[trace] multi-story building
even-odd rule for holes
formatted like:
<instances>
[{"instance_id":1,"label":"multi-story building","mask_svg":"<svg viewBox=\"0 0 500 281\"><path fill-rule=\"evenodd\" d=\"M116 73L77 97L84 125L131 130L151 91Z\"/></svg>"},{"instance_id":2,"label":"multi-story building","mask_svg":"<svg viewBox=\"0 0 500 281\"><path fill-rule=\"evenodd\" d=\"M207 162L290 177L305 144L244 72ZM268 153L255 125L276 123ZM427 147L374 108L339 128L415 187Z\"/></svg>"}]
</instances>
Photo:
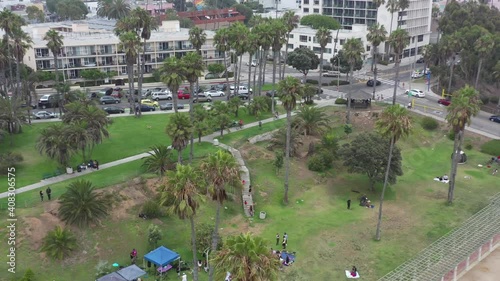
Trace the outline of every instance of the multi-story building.
<instances>
[{"instance_id":1,"label":"multi-story building","mask_svg":"<svg viewBox=\"0 0 500 281\"><path fill-rule=\"evenodd\" d=\"M53 54L46 46L47 42L42 39L47 31L51 29L57 30L63 37L63 47L57 61L58 68L62 71L65 79L77 80L81 79L80 72L85 69L98 69L104 72L117 72L117 78L127 78L125 55L119 46L120 42L118 37L112 31L114 25L105 20L100 24L90 21L82 21L70 23L46 23L27 26L26 31L33 37L33 44L24 57L24 63L35 70L55 71L55 64ZM163 61L171 56L182 57L188 52L195 51L189 40L189 29L181 29L178 21L164 21L158 31L153 32L146 45L146 54L143 58L141 53L141 61L146 60L145 73L149 74L161 66ZM212 63L219 63L223 61L223 55L216 51L213 45L214 32L206 31L207 41L201 48L203 58L207 64Z\"/></svg>"},{"instance_id":2,"label":"multi-story building","mask_svg":"<svg viewBox=\"0 0 500 281\"><path fill-rule=\"evenodd\" d=\"M420 53L423 47L429 43L431 28L432 0L409 0L410 6L403 11L398 11L393 14L389 13L384 4L377 9L372 0L302 0L301 11L302 15L315 14L322 14L332 16L341 24L344 29L353 29L354 25L359 24L370 26L378 21L380 25L384 25L387 31L395 30L399 27L406 30L412 38L409 46L404 50L403 57L413 56L415 52ZM379 52L383 53L388 51L388 44L382 44L379 48ZM366 38L366 34L362 37Z\"/></svg>"}]
</instances>

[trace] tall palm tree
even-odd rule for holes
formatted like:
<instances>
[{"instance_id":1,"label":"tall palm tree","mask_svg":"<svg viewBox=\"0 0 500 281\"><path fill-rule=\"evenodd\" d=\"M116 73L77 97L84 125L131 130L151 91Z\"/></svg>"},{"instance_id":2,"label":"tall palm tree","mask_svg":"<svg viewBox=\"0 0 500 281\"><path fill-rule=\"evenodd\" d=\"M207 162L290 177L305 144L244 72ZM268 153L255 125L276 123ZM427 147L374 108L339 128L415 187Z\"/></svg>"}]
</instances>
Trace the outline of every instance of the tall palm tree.
<instances>
[{"instance_id":1,"label":"tall palm tree","mask_svg":"<svg viewBox=\"0 0 500 281\"><path fill-rule=\"evenodd\" d=\"M285 38L287 30L287 28L284 23L282 19L275 19L270 22L271 26L272 36L272 42L271 46L273 53L273 79L272 84L273 96L275 92L276 81L277 63L278 56L281 52L282 47L285 42ZM272 112L274 112L274 95L272 98L273 100L271 104ZM278 74L282 72L278 68Z\"/></svg>"},{"instance_id":2,"label":"tall palm tree","mask_svg":"<svg viewBox=\"0 0 500 281\"><path fill-rule=\"evenodd\" d=\"M454 197L455 182L457 171L457 166L460 159L465 125L470 126L473 117L479 114L481 102L478 91L467 85L453 94L453 102L448 107L448 113L446 117L446 121L452 129L455 135L454 142L452 162L449 182L448 203L452 204Z\"/></svg>"},{"instance_id":3,"label":"tall palm tree","mask_svg":"<svg viewBox=\"0 0 500 281\"><path fill-rule=\"evenodd\" d=\"M343 47L344 55L347 60L350 67L350 72L349 70L350 78L350 89L348 93L347 101L347 105L346 124L350 124L351 99L352 86L353 82L353 70L354 66L357 62L361 60L361 54L364 53L364 49L363 44L359 38L351 38L347 39Z\"/></svg>"},{"instance_id":4,"label":"tall palm tree","mask_svg":"<svg viewBox=\"0 0 500 281\"><path fill-rule=\"evenodd\" d=\"M13 36L13 32L18 29L23 25L25 25L25 21L18 15L14 14L11 10L4 9L0 14L0 27L4 32L4 42L10 42L10 38ZM12 60L10 59L12 56L12 52L11 45L7 44L6 48L6 52L8 60L8 66L10 73L10 79L12 80L14 76L13 73Z\"/></svg>"},{"instance_id":5,"label":"tall palm tree","mask_svg":"<svg viewBox=\"0 0 500 281\"><path fill-rule=\"evenodd\" d=\"M11 145L13 145L13 139L12 135L18 133L22 132L22 125L27 123L27 115L25 111L21 107L22 102L20 98L12 98L12 99L0 97L0 128L5 129L5 131L11 135Z\"/></svg>"},{"instance_id":6,"label":"tall palm tree","mask_svg":"<svg viewBox=\"0 0 500 281\"><path fill-rule=\"evenodd\" d=\"M137 22L137 26L140 30L140 36L143 40L142 60L142 64L140 68L139 74L138 85L138 99L139 104L141 103L142 93L142 87L145 69L146 60L147 40L151 39L151 34L153 30L158 30L158 20L151 16L149 12L144 9L138 7L131 12L131 17L135 18ZM137 115L141 116L142 114L140 109Z\"/></svg>"},{"instance_id":7,"label":"tall palm tree","mask_svg":"<svg viewBox=\"0 0 500 281\"><path fill-rule=\"evenodd\" d=\"M166 134L170 137L172 141L172 145L173 149L177 150L178 154L178 163L181 164L182 162L182 150L186 148L189 141L193 132L193 125L189 117L182 113L174 113L170 119L166 127Z\"/></svg>"},{"instance_id":8,"label":"tall palm tree","mask_svg":"<svg viewBox=\"0 0 500 281\"><path fill-rule=\"evenodd\" d=\"M376 240L380 240L381 236L381 232L382 212L385 192L388 183L391 164L395 143L402 137L408 136L412 129L412 120L407 109L398 105L393 105L386 108L382 113L379 119L375 124L382 135L390 139L390 143L388 159L386 168L383 188L380 197L380 202L376 235Z\"/></svg>"},{"instance_id":9,"label":"tall palm tree","mask_svg":"<svg viewBox=\"0 0 500 281\"><path fill-rule=\"evenodd\" d=\"M216 269L216 278L222 281L228 271L231 273L232 279L237 280L253 281L260 280L278 280L279 262L269 249L264 240L260 237L254 237L249 233L228 237L222 248L212 260Z\"/></svg>"},{"instance_id":10,"label":"tall palm tree","mask_svg":"<svg viewBox=\"0 0 500 281\"><path fill-rule=\"evenodd\" d=\"M491 33L486 30L485 30L483 35L482 35L476 40L475 44L475 48L478 54L479 58L479 60L477 74L474 87L477 91L478 89L478 84L479 80L484 56L485 57L493 50L495 45L495 41Z\"/></svg>"},{"instance_id":11,"label":"tall palm tree","mask_svg":"<svg viewBox=\"0 0 500 281\"><path fill-rule=\"evenodd\" d=\"M284 203L288 204L289 175L290 173L290 145L291 133L292 129L291 127L292 119L291 112L296 108L297 102L301 97L303 91L302 86L299 79L289 76L283 80L279 82L278 88L278 92L279 98L283 106L287 113L287 124L286 147L286 151L285 155L286 157L285 176L284 187L285 191L284 196Z\"/></svg>"},{"instance_id":12,"label":"tall palm tree","mask_svg":"<svg viewBox=\"0 0 500 281\"><path fill-rule=\"evenodd\" d=\"M407 31L402 29L398 28L390 35L388 40L390 45L394 51L395 55L395 62L396 70L395 77L394 82L395 80L393 95L393 100L392 104L395 105L396 103L397 88L399 83L399 70L401 59L401 55L404 49L410 42L410 38Z\"/></svg>"},{"instance_id":13,"label":"tall palm tree","mask_svg":"<svg viewBox=\"0 0 500 281\"><path fill-rule=\"evenodd\" d=\"M394 13L398 11L399 9L398 4L398 0L387 0L386 5L387 10L388 10L391 15L391 19L389 32L389 36L392 35L393 25L393 21ZM388 50L387 54L390 56L391 52L391 46L390 44Z\"/></svg>"},{"instance_id":14,"label":"tall palm tree","mask_svg":"<svg viewBox=\"0 0 500 281\"><path fill-rule=\"evenodd\" d=\"M259 45L261 49L260 56L259 68L258 91L259 95L261 95L261 88L264 83L265 85L265 76L267 55L271 47L273 40L272 23L269 21L265 21L255 27L256 31L258 35Z\"/></svg>"},{"instance_id":15,"label":"tall palm tree","mask_svg":"<svg viewBox=\"0 0 500 281\"><path fill-rule=\"evenodd\" d=\"M162 74L161 77L162 81L167 85L172 94L173 104L174 110L176 114L178 111L177 105L178 103L178 95L177 93L180 87L186 78L185 75L186 71L185 66L182 60L174 56L169 58L165 60L160 70Z\"/></svg>"},{"instance_id":16,"label":"tall palm tree","mask_svg":"<svg viewBox=\"0 0 500 281\"><path fill-rule=\"evenodd\" d=\"M206 159L202 160L200 167L201 172L205 175L205 178L210 187L210 191L212 198L217 204L215 220L215 226L212 238L212 242L211 249L214 253L217 249L219 236L220 210L222 205L227 198L226 189L227 186L240 186L240 167L236 160L228 151L218 150L217 152L208 155ZM209 280L213 280L213 276L214 268L211 264L209 274Z\"/></svg>"},{"instance_id":17,"label":"tall palm tree","mask_svg":"<svg viewBox=\"0 0 500 281\"><path fill-rule=\"evenodd\" d=\"M64 37L55 30L53 29L48 30L43 38L43 40L47 41L47 46L48 48L52 53L54 57L54 60L56 87L59 83L59 68L58 57L61 52L64 45L63 40ZM57 94L59 94L59 89L57 86L56 89ZM60 104L59 103L60 110L62 105Z\"/></svg>"},{"instance_id":18,"label":"tall palm tree","mask_svg":"<svg viewBox=\"0 0 500 281\"><path fill-rule=\"evenodd\" d=\"M230 45L229 36L230 36L228 28L221 28L216 31L216 33L214 37L214 44L216 48L216 50L223 53L224 64L225 70L226 86L227 84L226 91L226 95L228 99L229 97L229 79L228 75L227 58L227 53L230 49Z\"/></svg>"},{"instance_id":19,"label":"tall palm tree","mask_svg":"<svg viewBox=\"0 0 500 281\"><path fill-rule=\"evenodd\" d=\"M50 158L57 161L62 167L67 167L69 162L70 158L75 151L75 147L64 137L69 126L62 124L54 124L49 126L42 130L36 144L36 147L40 154L45 154Z\"/></svg>"},{"instance_id":20,"label":"tall palm tree","mask_svg":"<svg viewBox=\"0 0 500 281\"><path fill-rule=\"evenodd\" d=\"M320 47L320 65L319 86L319 91L317 92L321 92L322 84L323 62L323 58L324 52L328 43L331 43L332 37L331 31L326 28L322 27L317 30L316 35L316 41L319 43Z\"/></svg>"},{"instance_id":21,"label":"tall palm tree","mask_svg":"<svg viewBox=\"0 0 500 281\"><path fill-rule=\"evenodd\" d=\"M190 42L196 50L199 55L202 56L201 48L205 43L207 38L206 34L204 30L196 26L192 27L189 31L189 40ZM198 91L199 87L199 79L197 79L196 84L196 88ZM193 97L192 96L190 101L191 103L191 101Z\"/></svg>"},{"instance_id":22,"label":"tall palm tree","mask_svg":"<svg viewBox=\"0 0 500 281\"><path fill-rule=\"evenodd\" d=\"M249 54L248 69L249 67L248 74L248 82L250 88L250 84L252 75L252 64L254 55L256 54L259 48L258 36L255 32L254 30L251 30L247 38L247 53ZM254 74L253 85L252 87L255 91L256 87L256 83L255 76L256 70L255 68Z\"/></svg>"},{"instance_id":23,"label":"tall palm tree","mask_svg":"<svg viewBox=\"0 0 500 281\"><path fill-rule=\"evenodd\" d=\"M377 67L378 49L379 45L386 40L387 32L384 26L385 25L380 25L376 23L368 27L369 34L368 32L367 37L366 35L367 39L372 45L373 52L372 65L371 67L373 71L374 75L374 81L377 81ZM373 83L373 92L372 99L375 99L376 89L376 83Z\"/></svg>"},{"instance_id":24,"label":"tall palm tree","mask_svg":"<svg viewBox=\"0 0 500 281\"><path fill-rule=\"evenodd\" d=\"M151 148L151 152L148 152L149 156L145 157L142 166L145 167L147 171L159 174L162 179L169 167L173 164L171 158L171 150L165 145L156 145Z\"/></svg>"},{"instance_id":25,"label":"tall palm tree","mask_svg":"<svg viewBox=\"0 0 500 281\"><path fill-rule=\"evenodd\" d=\"M298 121L298 126L304 133L304 135L319 135L326 131L326 130L330 128L330 120L329 116L325 113L324 109L313 106L304 106L299 109L296 116L296 120Z\"/></svg>"},{"instance_id":26,"label":"tall palm tree","mask_svg":"<svg viewBox=\"0 0 500 281\"><path fill-rule=\"evenodd\" d=\"M77 180L69 185L66 192L60 197L59 201L60 205L58 210L58 214L62 220L68 224L76 225L81 228L97 223L108 214L110 200L102 193L96 192L95 188L90 181L84 180Z\"/></svg>"},{"instance_id":27,"label":"tall palm tree","mask_svg":"<svg viewBox=\"0 0 500 281\"><path fill-rule=\"evenodd\" d=\"M132 32L133 31L129 31L123 33L119 35L120 42L118 48L124 52L127 66L128 81L129 91L129 96L133 95L134 91L134 64L136 63L139 52L139 50L141 43L139 38L136 33ZM129 97L130 113L135 113L136 109L135 104L135 99Z\"/></svg>"},{"instance_id":28,"label":"tall palm tree","mask_svg":"<svg viewBox=\"0 0 500 281\"><path fill-rule=\"evenodd\" d=\"M204 64L203 60L201 56L198 52L188 52L182 59L183 63L185 67L185 76L190 85L189 113L190 115L191 123L195 122L194 121L193 98L195 92L194 87L194 83L198 82L200 76L201 76L204 69ZM190 145L189 162L191 162L193 158L194 144L194 131L192 131L190 139Z\"/></svg>"},{"instance_id":29,"label":"tall palm tree","mask_svg":"<svg viewBox=\"0 0 500 281\"><path fill-rule=\"evenodd\" d=\"M398 0L398 11L402 12L408 8L409 8L410 4L409 0ZM402 19L402 14L403 13L398 13L398 27L400 26L399 24L399 20ZM400 14L401 16L399 16Z\"/></svg>"},{"instance_id":30,"label":"tall palm tree","mask_svg":"<svg viewBox=\"0 0 500 281\"><path fill-rule=\"evenodd\" d=\"M296 28L298 27L299 21L299 16L295 15L295 11L286 11L282 18L284 22L287 29L286 36L286 44L284 61L286 62L288 54L288 49L290 33ZM282 70L281 75L281 79L284 79L285 75L285 69L286 63L285 63Z\"/></svg>"},{"instance_id":31,"label":"tall palm tree","mask_svg":"<svg viewBox=\"0 0 500 281\"><path fill-rule=\"evenodd\" d=\"M71 252L77 248L77 241L75 237L69 229L65 228L64 229L58 225L53 230L48 232L46 236L43 239L43 243L40 251L46 252L48 256L52 258L61 260L70 255Z\"/></svg>"},{"instance_id":32,"label":"tall palm tree","mask_svg":"<svg viewBox=\"0 0 500 281\"><path fill-rule=\"evenodd\" d=\"M177 215L182 220L189 219L191 227L191 241L193 257L193 265L197 263L196 235L194 218L199 207L200 193L200 185L199 172L194 169L189 165L184 165L178 164L175 171L169 171L165 182L165 186L161 193L161 204L163 205L167 202L171 202L171 204L167 210L171 213ZM198 281L198 266L193 266L193 280Z\"/></svg>"},{"instance_id":33,"label":"tall palm tree","mask_svg":"<svg viewBox=\"0 0 500 281\"><path fill-rule=\"evenodd\" d=\"M114 19L118 20L126 17L130 14L131 8L129 3L125 0L98 0L97 15L101 17L105 17L109 19Z\"/></svg>"},{"instance_id":34,"label":"tall palm tree","mask_svg":"<svg viewBox=\"0 0 500 281\"><path fill-rule=\"evenodd\" d=\"M234 70L235 88L235 92L238 93L240 83L242 58L243 55L246 51L247 47L246 47L249 30L245 25L239 22L236 22L229 27L229 43L231 47L234 51L237 60L235 64L237 66Z\"/></svg>"},{"instance_id":35,"label":"tall palm tree","mask_svg":"<svg viewBox=\"0 0 500 281\"><path fill-rule=\"evenodd\" d=\"M13 32L11 38L11 45L12 43L11 49L13 50L13 54L16 60L16 93L15 97L20 99L21 95L21 70L23 67L22 61L26 52L30 47L33 42L30 36L20 28L13 29Z\"/></svg>"}]
</instances>

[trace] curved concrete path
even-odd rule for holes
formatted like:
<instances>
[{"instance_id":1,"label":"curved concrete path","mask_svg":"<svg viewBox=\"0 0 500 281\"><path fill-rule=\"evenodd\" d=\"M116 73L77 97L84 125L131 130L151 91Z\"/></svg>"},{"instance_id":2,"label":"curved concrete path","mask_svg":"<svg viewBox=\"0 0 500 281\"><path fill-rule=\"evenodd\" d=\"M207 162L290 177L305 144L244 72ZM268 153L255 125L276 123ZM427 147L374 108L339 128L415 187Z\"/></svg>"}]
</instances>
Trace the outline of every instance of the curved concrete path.
<instances>
[{"instance_id":1,"label":"curved concrete path","mask_svg":"<svg viewBox=\"0 0 500 281\"><path fill-rule=\"evenodd\" d=\"M459 281L495 281L500 280L500 248L498 248L490 254L479 263L472 268L472 269L459 279Z\"/></svg>"}]
</instances>

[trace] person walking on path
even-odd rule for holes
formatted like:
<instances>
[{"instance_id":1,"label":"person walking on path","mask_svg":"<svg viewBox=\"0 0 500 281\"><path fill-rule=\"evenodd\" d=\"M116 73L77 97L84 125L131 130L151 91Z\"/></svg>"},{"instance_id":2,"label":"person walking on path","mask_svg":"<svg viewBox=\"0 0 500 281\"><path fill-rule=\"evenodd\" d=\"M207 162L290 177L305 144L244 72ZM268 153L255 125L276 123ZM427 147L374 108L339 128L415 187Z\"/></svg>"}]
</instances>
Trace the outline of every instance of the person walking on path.
<instances>
[{"instance_id":1,"label":"person walking on path","mask_svg":"<svg viewBox=\"0 0 500 281\"><path fill-rule=\"evenodd\" d=\"M276 236L276 245L279 245L280 237L279 233L277 233Z\"/></svg>"},{"instance_id":2,"label":"person walking on path","mask_svg":"<svg viewBox=\"0 0 500 281\"><path fill-rule=\"evenodd\" d=\"M41 201L43 202L44 198L43 192L41 189L40 192L39 191Z\"/></svg>"},{"instance_id":3,"label":"person walking on path","mask_svg":"<svg viewBox=\"0 0 500 281\"><path fill-rule=\"evenodd\" d=\"M348 199L347 202L347 209L350 209L351 203L351 199Z\"/></svg>"},{"instance_id":4,"label":"person walking on path","mask_svg":"<svg viewBox=\"0 0 500 281\"><path fill-rule=\"evenodd\" d=\"M99 170L99 164L97 160L94 160L94 163L97 170Z\"/></svg>"},{"instance_id":5,"label":"person walking on path","mask_svg":"<svg viewBox=\"0 0 500 281\"><path fill-rule=\"evenodd\" d=\"M46 192L48 199L49 200L51 200L51 188L50 187L51 186L47 187Z\"/></svg>"}]
</instances>

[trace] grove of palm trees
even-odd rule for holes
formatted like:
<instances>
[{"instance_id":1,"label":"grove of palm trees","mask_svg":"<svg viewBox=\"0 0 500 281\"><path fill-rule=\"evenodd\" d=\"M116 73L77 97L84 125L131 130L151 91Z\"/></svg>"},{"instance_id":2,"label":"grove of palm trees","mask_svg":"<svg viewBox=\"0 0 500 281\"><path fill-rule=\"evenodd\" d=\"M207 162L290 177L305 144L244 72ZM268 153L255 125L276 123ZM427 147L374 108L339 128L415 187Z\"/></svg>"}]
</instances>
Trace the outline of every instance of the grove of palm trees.
<instances>
[{"instance_id":1,"label":"grove of palm trees","mask_svg":"<svg viewBox=\"0 0 500 281\"><path fill-rule=\"evenodd\" d=\"M22 59L32 40L22 31L23 21L7 10L0 13L0 27L4 32L0 54L1 89L0 108L0 181L8 183L0 188L1 194L14 185L20 192L0 198L1 219L16 218L16 273L0 272L0 280L96 280L134 262L147 273L140 280L173 280L185 273L190 281L223 280L230 273L233 281L303 280L344 280L345 272L354 265L364 280L377 280L452 230L488 204L488 199L498 192L498 177L486 163L498 149L498 141L467 130L484 103L482 88L493 79L491 59L496 58L498 46L493 26L455 29L448 22L458 20L446 11L442 17L442 42L425 49L424 57L439 78L436 87L446 87L453 102L445 109L446 117L438 120L399 105L396 99L399 89L396 82L389 102L373 100L369 109L351 108L356 81L354 72L358 64L363 64L364 42L358 38L347 39L337 57L348 68L349 82L345 98L323 99L319 93L325 87L320 74L318 88L286 73L287 63L305 60L301 66L292 66L305 76L318 67L322 72L324 52L334 40L332 30L320 27L315 31L320 50L318 55L309 50L283 50L300 18L288 10L281 19L253 17L247 24L239 23L218 29L213 42L226 66L221 81L227 85L224 99L205 104L195 103L195 94L190 95L189 110L178 110L178 95L173 95L173 108L169 114L141 114L139 108L144 81L146 44L159 25L157 19L141 8L132 9L126 0L102 0L98 7L98 16L118 20L115 28L127 65L130 115L109 116L94 101L61 80L59 65L55 65L53 77L59 98L60 119L52 122L31 122L31 112L21 104L37 97L33 85L41 75L23 69ZM198 90L206 67L201 50L208 37L200 27L189 29L189 40L194 49L184 55L167 57L159 70L161 82L174 93L188 84L191 94ZM377 80L377 62L388 51L377 48L385 42L395 64L395 80L399 80L401 57L411 41L408 32L402 28L391 29L377 24L370 27L366 40L373 46L373 75ZM159 246L164 246L179 254L182 262L171 262L172 268L163 275L141 258ZM56 61L62 50L64 36L53 29L43 36ZM255 91L247 101L229 95L229 85L238 86L245 83ZM483 34L474 41L477 53L464 44L455 44L461 31L471 36ZM387 1L387 7L393 15L408 8L409 1ZM89 168L65 176L67 169L85 166L89 159L99 159L100 169ZM478 59L477 64L444 66L458 51L462 60ZM285 265L276 251L285 251L296 256L293 263ZM447 9L482 9L467 3L460 7L454 2ZM448 185L432 179L442 174L450 174ZM248 54L248 76L240 72ZM461 151L466 151L468 161L460 164ZM132 248L138 252L137 260L130 258ZM265 95L263 88L274 90L272 96ZM0 235L9 236L8 229L1 228ZM19 188L38 184L26 191ZM287 243L282 244L285 232L288 236ZM272 67L272 80L266 75ZM247 171L251 178L242 180Z\"/></svg>"}]
</instances>

